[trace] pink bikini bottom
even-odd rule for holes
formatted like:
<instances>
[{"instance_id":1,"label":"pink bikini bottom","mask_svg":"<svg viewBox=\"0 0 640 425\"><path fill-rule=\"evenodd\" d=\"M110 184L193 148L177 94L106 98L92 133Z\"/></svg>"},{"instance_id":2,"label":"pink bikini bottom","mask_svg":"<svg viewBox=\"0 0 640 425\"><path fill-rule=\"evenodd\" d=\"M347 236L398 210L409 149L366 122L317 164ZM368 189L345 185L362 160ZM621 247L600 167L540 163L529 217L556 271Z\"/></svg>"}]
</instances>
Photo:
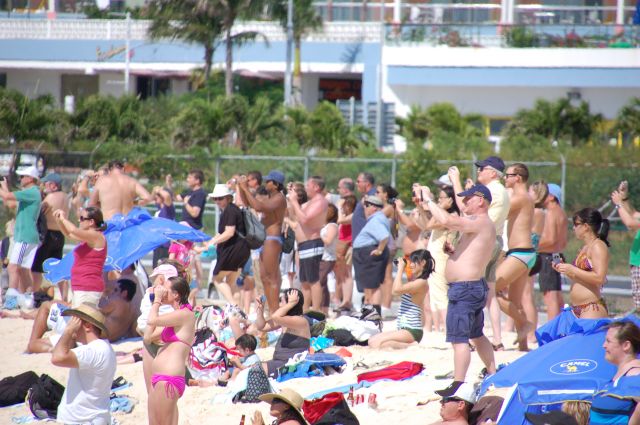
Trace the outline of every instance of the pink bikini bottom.
<instances>
[{"instance_id":1,"label":"pink bikini bottom","mask_svg":"<svg viewBox=\"0 0 640 425\"><path fill-rule=\"evenodd\" d=\"M174 376L168 375L154 374L151 380L152 386L155 387L158 382L166 382L165 386L166 394L167 398L173 399L174 398L179 398L183 395L185 388L186 383L184 376Z\"/></svg>"}]
</instances>

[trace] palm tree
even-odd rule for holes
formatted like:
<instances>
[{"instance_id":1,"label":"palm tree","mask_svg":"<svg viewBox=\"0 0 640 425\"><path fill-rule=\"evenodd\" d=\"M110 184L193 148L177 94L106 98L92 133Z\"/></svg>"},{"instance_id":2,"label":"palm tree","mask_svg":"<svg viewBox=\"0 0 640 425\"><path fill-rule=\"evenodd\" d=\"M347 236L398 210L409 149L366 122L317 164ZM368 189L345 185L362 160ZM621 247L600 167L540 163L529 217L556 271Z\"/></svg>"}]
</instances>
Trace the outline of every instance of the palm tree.
<instances>
[{"instance_id":1,"label":"palm tree","mask_svg":"<svg viewBox=\"0 0 640 425\"><path fill-rule=\"evenodd\" d=\"M301 76L301 39L310 32L318 30L322 27L322 19L315 7L312 0L293 0L293 29L294 51L294 63L292 89L292 97L294 105L301 104L301 89L302 85ZM273 2L272 7L272 15L279 20L281 25L286 31L287 25L287 0L278 0Z\"/></svg>"},{"instance_id":2,"label":"palm tree","mask_svg":"<svg viewBox=\"0 0 640 425\"><path fill-rule=\"evenodd\" d=\"M631 99L618 113L617 118L617 122L615 128L616 133L620 132L625 135L625 138L632 139L640 135L640 98L636 97Z\"/></svg>"},{"instance_id":3,"label":"palm tree","mask_svg":"<svg viewBox=\"0 0 640 425\"><path fill-rule=\"evenodd\" d=\"M214 52L224 31L223 26L223 16L214 8L204 4L209 2L202 0L150 0L148 7L148 17L152 22L149 28L149 36L153 39L166 37L183 40L189 43L201 44L205 49L204 59L205 63L205 79L208 80L211 73Z\"/></svg>"},{"instance_id":4,"label":"palm tree","mask_svg":"<svg viewBox=\"0 0 640 425\"><path fill-rule=\"evenodd\" d=\"M261 33L254 31L245 31L232 33L233 26L238 18L247 19L247 20L255 18L260 15L264 0L198 0L198 9L208 15L216 15L220 17L221 21L221 27L224 34L225 46L225 82L226 96L229 97L233 95L233 45L239 46L260 37L267 41L266 37Z\"/></svg>"}]
</instances>

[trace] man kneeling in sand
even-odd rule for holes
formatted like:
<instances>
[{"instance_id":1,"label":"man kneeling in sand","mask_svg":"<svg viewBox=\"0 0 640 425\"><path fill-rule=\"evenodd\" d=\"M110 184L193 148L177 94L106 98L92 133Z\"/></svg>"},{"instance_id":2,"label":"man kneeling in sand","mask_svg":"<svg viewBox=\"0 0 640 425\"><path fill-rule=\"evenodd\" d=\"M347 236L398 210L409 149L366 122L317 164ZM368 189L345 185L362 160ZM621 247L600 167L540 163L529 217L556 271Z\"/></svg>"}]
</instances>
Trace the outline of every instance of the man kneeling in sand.
<instances>
[{"instance_id":1,"label":"man kneeling in sand","mask_svg":"<svg viewBox=\"0 0 640 425\"><path fill-rule=\"evenodd\" d=\"M67 424L77 424L84 423L106 425L111 423L111 419L109 406L111 386L116 370L116 354L106 339L107 333L105 316L98 310L89 304L82 304L74 309L68 309L62 314L70 319L62 335L52 351L51 363L56 366L70 368L69 376L65 391L57 410L57 421Z\"/></svg>"},{"instance_id":2,"label":"man kneeling in sand","mask_svg":"<svg viewBox=\"0 0 640 425\"><path fill-rule=\"evenodd\" d=\"M116 287L103 305L99 307L105 318L105 325L108 331L110 341L114 342L120 339L138 335L132 330L136 319L135 308L131 303L136 291L136 284L128 279L118 279ZM69 308L62 302L51 301L43 303L37 311L26 353L42 353L51 352L67 325L68 321L62 313ZM48 330L53 330L54 334L49 337L43 337Z\"/></svg>"},{"instance_id":3,"label":"man kneeling in sand","mask_svg":"<svg viewBox=\"0 0 640 425\"><path fill-rule=\"evenodd\" d=\"M440 414L442 421L438 421L431 424L432 425L469 425L469 415L475 400L475 391L473 385L469 383L463 383L452 396L444 397L440 400L441 405Z\"/></svg>"}]
</instances>

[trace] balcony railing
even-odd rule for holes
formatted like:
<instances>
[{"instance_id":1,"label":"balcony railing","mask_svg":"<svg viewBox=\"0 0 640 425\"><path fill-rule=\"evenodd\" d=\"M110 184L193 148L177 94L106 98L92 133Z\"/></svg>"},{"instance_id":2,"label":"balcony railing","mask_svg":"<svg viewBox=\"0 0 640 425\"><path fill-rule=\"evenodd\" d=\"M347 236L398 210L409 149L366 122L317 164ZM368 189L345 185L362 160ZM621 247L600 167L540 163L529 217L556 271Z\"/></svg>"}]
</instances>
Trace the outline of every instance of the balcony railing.
<instances>
[{"instance_id":1,"label":"balcony railing","mask_svg":"<svg viewBox=\"0 0 640 425\"><path fill-rule=\"evenodd\" d=\"M54 20L34 19L0 19L0 39L35 39L124 40L127 36L127 23L123 20L58 19ZM380 41L380 27L378 23L342 22L326 22L323 30L306 36L306 40L313 41L354 42L361 41L365 42ZM248 31L258 31L265 35L269 41L281 41L286 39L285 33L279 24L272 22L262 22L254 21L241 23L235 26L233 32ZM134 40L147 40L147 32L149 25L149 21L141 20L131 20L130 38Z\"/></svg>"},{"instance_id":2,"label":"balcony railing","mask_svg":"<svg viewBox=\"0 0 640 425\"><path fill-rule=\"evenodd\" d=\"M454 24L402 24L402 25L385 25L385 44L390 46L397 45L416 45L462 47L471 47L558 48L623 48L640 47L640 27L635 25L620 26L610 25L514 25L510 26L490 25Z\"/></svg>"}]
</instances>

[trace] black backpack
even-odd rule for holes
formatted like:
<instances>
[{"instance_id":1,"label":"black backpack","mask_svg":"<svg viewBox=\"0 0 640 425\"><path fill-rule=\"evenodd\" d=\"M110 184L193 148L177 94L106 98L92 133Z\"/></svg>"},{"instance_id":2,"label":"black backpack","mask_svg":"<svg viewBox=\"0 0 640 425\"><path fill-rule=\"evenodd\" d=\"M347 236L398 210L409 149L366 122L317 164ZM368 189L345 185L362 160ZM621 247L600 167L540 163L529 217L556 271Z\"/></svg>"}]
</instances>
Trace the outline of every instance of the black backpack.
<instances>
[{"instance_id":1,"label":"black backpack","mask_svg":"<svg viewBox=\"0 0 640 425\"><path fill-rule=\"evenodd\" d=\"M55 419L57 416L57 410L65 390L64 386L59 383L49 376L43 373L38 379L30 388L27 395L27 401L30 410L35 417L39 419L45 419L50 418Z\"/></svg>"},{"instance_id":2,"label":"black backpack","mask_svg":"<svg viewBox=\"0 0 640 425\"><path fill-rule=\"evenodd\" d=\"M266 231L264 226L256 215L252 213L250 209L246 208L241 209L245 230L244 234L238 231L239 236L245 239L250 249L257 249L263 246L266 237Z\"/></svg>"},{"instance_id":3,"label":"black backpack","mask_svg":"<svg viewBox=\"0 0 640 425\"><path fill-rule=\"evenodd\" d=\"M38 380L38 376L34 371L29 371L15 376L11 376L0 380L0 407L10 406L24 402L29 389Z\"/></svg>"},{"instance_id":4,"label":"black backpack","mask_svg":"<svg viewBox=\"0 0 640 425\"><path fill-rule=\"evenodd\" d=\"M48 230L45 211L41 209L37 219L36 225L38 233L39 238L39 242L42 243L44 242L46 234Z\"/></svg>"}]
</instances>

